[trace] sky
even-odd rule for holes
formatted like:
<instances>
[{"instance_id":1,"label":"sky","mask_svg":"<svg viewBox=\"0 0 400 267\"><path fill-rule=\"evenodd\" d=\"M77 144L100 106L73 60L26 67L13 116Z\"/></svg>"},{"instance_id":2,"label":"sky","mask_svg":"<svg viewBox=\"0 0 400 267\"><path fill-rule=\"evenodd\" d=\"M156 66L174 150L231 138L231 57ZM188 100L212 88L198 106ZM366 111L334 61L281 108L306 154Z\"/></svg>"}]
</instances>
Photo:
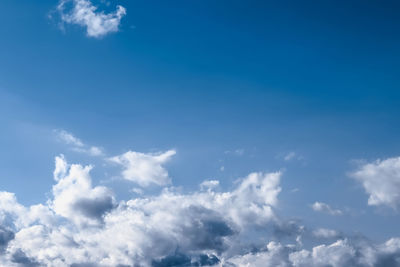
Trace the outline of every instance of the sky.
<instances>
[{"instance_id":1,"label":"sky","mask_svg":"<svg viewBox=\"0 0 400 267\"><path fill-rule=\"evenodd\" d=\"M400 3L396 1L254 1L224 0L215 1L59 0L1 0L0 9L0 266L332 266L400 266L400 234L398 229L400 200L400 75Z\"/></svg>"}]
</instances>

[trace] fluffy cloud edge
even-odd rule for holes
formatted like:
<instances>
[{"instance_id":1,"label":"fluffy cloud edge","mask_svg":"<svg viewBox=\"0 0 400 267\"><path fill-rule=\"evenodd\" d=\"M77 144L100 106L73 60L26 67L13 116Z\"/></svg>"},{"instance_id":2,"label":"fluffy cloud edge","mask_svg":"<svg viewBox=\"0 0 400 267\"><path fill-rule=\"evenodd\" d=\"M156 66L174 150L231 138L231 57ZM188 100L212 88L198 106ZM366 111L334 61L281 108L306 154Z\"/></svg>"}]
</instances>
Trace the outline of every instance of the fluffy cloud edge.
<instances>
[{"instance_id":1,"label":"fluffy cloud edge","mask_svg":"<svg viewBox=\"0 0 400 267\"><path fill-rule=\"evenodd\" d=\"M57 9L60 15L62 23L73 24L78 25L86 28L86 33L88 37L101 38L111 33L118 32L120 26L121 20L126 14L126 8L120 5L118 5L115 11L107 14L101 11L98 11L98 8L89 0L60 0ZM65 7L69 4L73 4L71 8Z\"/></svg>"},{"instance_id":2,"label":"fluffy cloud edge","mask_svg":"<svg viewBox=\"0 0 400 267\"><path fill-rule=\"evenodd\" d=\"M129 151L120 155L108 158L108 161L116 164L120 165L123 169L121 174L124 179L131 181L137 184L142 187L147 187L151 185L163 186L171 184L171 179L168 172L165 168L164 165L171 160L176 153L174 149L163 152L151 153L144 153L132 151Z\"/></svg>"},{"instance_id":3,"label":"fluffy cloud edge","mask_svg":"<svg viewBox=\"0 0 400 267\"><path fill-rule=\"evenodd\" d=\"M400 202L400 157L393 157L381 160L379 159L368 163L360 164L357 169L350 173L349 176L362 184L365 191L368 195L368 205L375 206L387 206L394 209L398 209Z\"/></svg>"}]
</instances>

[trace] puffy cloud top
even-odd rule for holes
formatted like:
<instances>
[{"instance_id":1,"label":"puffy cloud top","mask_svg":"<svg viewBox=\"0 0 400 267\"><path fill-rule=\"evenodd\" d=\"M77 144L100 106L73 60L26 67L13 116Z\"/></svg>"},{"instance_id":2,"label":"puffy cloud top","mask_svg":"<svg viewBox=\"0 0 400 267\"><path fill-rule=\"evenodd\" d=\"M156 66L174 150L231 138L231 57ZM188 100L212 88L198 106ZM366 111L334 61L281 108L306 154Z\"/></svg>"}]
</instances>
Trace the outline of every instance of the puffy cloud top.
<instances>
[{"instance_id":1,"label":"puffy cloud top","mask_svg":"<svg viewBox=\"0 0 400 267\"><path fill-rule=\"evenodd\" d=\"M400 157L396 157L394 158L390 158L383 160L379 160L359 166L357 170L350 174L353 178L362 183L365 190L369 195L368 204L371 205L385 205L396 209L400 203Z\"/></svg>"},{"instance_id":2,"label":"puffy cloud top","mask_svg":"<svg viewBox=\"0 0 400 267\"><path fill-rule=\"evenodd\" d=\"M167 162L176 154L176 150L169 150L165 152L151 153L147 154L133 151L129 151L121 155L110 158L110 161L122 165L124 169L122 173L123 177L128 180L132 181L143 187L149 186L153 184L160 186L166 185L171 183L167 170L162 166Z\"/></svg>"},{"instance_id":3,"label":"puffy cloud top","mask_svg":"<svg viewBox=\"0 0 400 267\"><path fill-rule=\"evenodd\" d=\"M54 173L54 177L57 182L57 184L53 186L53 191L54 199L49 202L51 207L56 214L63 216L72 220L77 224L99 223L104 213L112 209L114 205L114 197L108 188L97 186L92 188L91 179L89 173L93 166L88 166L84 167L80 165L76 164L69 166L62 155L56 158L56 169Z\"/></svg>"}]
</instances>

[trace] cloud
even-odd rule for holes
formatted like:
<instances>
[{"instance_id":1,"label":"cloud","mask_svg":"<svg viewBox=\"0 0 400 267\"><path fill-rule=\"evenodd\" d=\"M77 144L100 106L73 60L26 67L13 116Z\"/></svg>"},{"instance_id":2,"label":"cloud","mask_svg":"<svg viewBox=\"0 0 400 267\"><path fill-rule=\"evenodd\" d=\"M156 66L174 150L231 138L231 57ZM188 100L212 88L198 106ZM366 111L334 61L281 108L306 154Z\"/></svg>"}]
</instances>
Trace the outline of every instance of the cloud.
<instances>
[{"instance_id":1,"label":"cloud","mask_svg":"<svg viewBox=\"0 0 400 267\"><path fill-rule=\"evenodd\" d=\"M245 150L243 149L238 149L234 150L228 150L223 153L233 155L238 156L243 156L245 152Z\"/></svg>"},{"instance_id":2,"label":"cloud","mask_svg":"<svg viewBox=\"0 0 400 267\"><path fill-rule=\"evenodd\" d=\"M203 190L184 194L173 188L164 188L159 195L143 196L117 202L110 188L93 185L91 177L92 165L69 164L63 155L55 158L54 183L51 195L45 203L31 206L20 205L14 194L7 192L0 192L0 266L144 266L296 266L300 267L351 266L400 266L400 238L392 238L381 244L374 244L363 238L354 239L347 237L339 238L336 231L322 228L311 231L312 235L318 239L338 239L329 244L312 244L305 248L300 240L310 232L295 221L281 221L275 213L277 207L282 174L278 172L267 173L255 172L239 180L231 191L217 192L212 188L220 183L216 180L202 182ZM255 245L247 243L255 240L263 242ZM288 242L288 237L295 237L295 243Z\"/></svg>"},{"instance_id":3,"label":"cloud","mask_svg":"<svg viewBox=\"0 0 400 267\"><path fill-rule=\"evenodd\" d=\"M371 244L365 241L350 240L346 238L340 239L328 245L322 245L314 246L311 250L301 249L292 245L285 245L275 242L270 242L262 251L235 256L224 260L225 266L277 266L310 267L323 267L327 266L338 267L346 266L373 267L400 266L400 239L393 238L382 244L378 245Z\"/></svg>"},{"instance_id":4,"label":"cloud","mask_svg":"<svg viewBox=\"0 0 400 267\"><path fill-rule=\"evenodd\" d=\"M89 173L93 166L87 166L83 167L77 164L68 165L63 155L55 158L56 168L54 172L54 178L57 183L53 186L53 190L54 199L49 202L50 206L55 213L71 220L77 225L92 224L98 224L102 219L103 215L114 207L114 198L110 190L105 187L92 187L91 180Z\"/></svg>"},{"instance_id":5,"label":"cloud","mask_svg":"<svg viewBox=\"0 0 400 267\"><path fill-rule=\"evenodd\" d=\"M292 159L296 156L296 153L294 152L289 152L288 154L284 156L284 160L286 161L290 161Z\"/></svg>"},{"instance_id":6,"label":"cloud","mask_svg":"<svg viewBox=\"0 0 400 267\"><path fill-rule=\"evenodd\" d=\"M338 209L334 209L329 206L328 204L321 202L316 202L311 205L313 206L311 206L314 211L327 213L327 214L335 216L342 215L343 213L342 211Z\"/></svg>"},{"instance_id":7,"label":"cloud","mask_svg":"<svg viewBox=\"0 0 400 267\"><path fill-rule=\"evenodd\" d=\"M312 233L315 237L320 238L333 238L338 236L339 235L337 231L330 229L323 228L319 228L315 230Z\"/></svg>"},{"instance_id":8,"label":"cloud","mask_svg":"<svg viewBox=\"0 0 400 267\"><path fill-rule=\"evenodd\" d=\"M27 207L19 204L14 194L0 191L0 242L3 252L0 256L0 266L172 266L176 263L189 263L194 266L218 263L235 247L242 234L249 229L266 227L276 219L274 212L280 190L279 186L281 173L252 173L241 179L233 190L225 192L215 192L209 187L207 191L201 191L185 194L177 192L172 188L164 188L159 195L135 198L117 203L111 190L105 187L92 185L91 172L93 166L83 166L79 164L70 164L63 155L56 157L54 175L55 184L52 189L52 194L46 203ZM215 180L210 184L218 184Z\"/></svg>"},{"instance_id":9,"label":"cloud","mask_svg":"<svg viewBox=\"0 0 400 267\"><path fill-rule=\"evenodd\" d=\"M89 146L83 143L80 139L76 137L71 133L68 132L64 130L58 130L58 129L53 131L59 141L65 143L65 144L70 146L73 151L90 155L91 156L104 156L104 154L103 150L99 147L93 146Z\"/></svg>"},{"instance_id":10,"label":"cloud","mask_svg":"<svg viewBox=\"0 0 400 267\"><path fill-rule=\"evenodd\" d=\"M129 151L121 155L110 158L109 160L122 166L123 167L122 176L127 180L134 182L143 187L147 187L154 184L160 186L166 185L171 183L167 170L162 166L166 163L176 154L176 150L169 150L165 152L151 153L147 154L133 151Z\"/></svg>"},{"instance_id":11,"label":"cloud","mask_svg":"<svg viewBox=\"0 0 400 267\"><path fill-rule=\"evenodd\" d=\"M277 158L282 159L287 162L295 160L298 161L303 161L304 159L304 157L293 151L291 151L287 153L281 153L277 155Z\"/></svg>"},{"instance_id":12,"label":"cloud","mask_svg":"<svg viewBox=\"0 0 400 267\"><path fill-rule=\"evenodd\" d=\"M0 226L0 254L2 249L3 250L6 246L7 248L8 243L13 239L14 239L15 235L14 234L11 230L6 228L7 227Z\"/></svg>"},{"instance_id":13,"label":"cloud","mask_svg":"<svg viewBox=\"0 0 400 267\"><path fill-rule=\"evenodd\" d=\"M162 267L183 266L213 266L217 265L220 261L215 255L209 255L203 254L192 258L187 255L180 253L176 253L176 254L168 256L157 261L156 260L152 262L152 266L155 267Z\"/></svg>"},{"instance_id":14,"label":"cloud","mask_svg":"<svg viewBox=\"0 0 400 267\"><path fill-rule=\"evenodd\" d=\"M126 10L123 6L118 5L116 10L112 13L106 14L97 10L97 7L94 6L90 0L61 0L57 8L60 14L62 22L70 24L74 24L79 25L86 28L87 34L90 37L100 38L110 33L117 32L122 18L126 15Z\"/></svg>"},{"instance_id":15,"label":"cloud","mask_svg":"<svg viewBox=\"0 0 400 267\"><path fill-rule=\"evenodd\" d=\"M205 180L207 181L203 181L200 185L201 190L206 190L204 189L210 190L215 188L219 186L219 181L217 180Z\"/></svg>"},{"instance_id":16,"label":"cloud","mask_svg":"<svg viewBox=\"0 0 400 267\"><path fill-rule=\"evenodd\" d=\"M361 183L369 196L368 203L370 205L385 205L395 209L399 206L400 202L400 156L383 160L377 160L373 162L365 164L359 166L358 169L351 173L350 176Z\"/></svg>"},{"instance_id":17,"label":"cloud","mask_svg":"<svg viewBox=\"0 0 400 267\"><path fill-rule=\"evenodd\" d=\"M81 140L74 136L70 133L64 130L55 130L55 132L60 140L69 145L73 145L75 147L84 147L84 145Z\"/></svg>"},{"instance_id":18,"label":"cloud","mask_svg":"<svg viewBox=\"0 0 400 267\"><path fill-rule=\"evenodd\" d=\"M297 221L292 220L288 220L290 221L278 221L274 224L273 229L273 236L279 239L279 240L291 238L295 237L297 239L295 239L297 243L301 244L301 236L306 232L306 228L302 225L299 225Z\"/></svg>"},{"instance_id":19,"label":"cloud","mask_svg":"<svg viewBox=\"0 0 400 267\"><path fill-rule=\"evenodd\" d=\"M33 259L30 258L26 256L26 254L21 250L16 250L12 255L12 262L19 264L21 266L27 267L31 267L40 266L40 264Z\"/></svg>"}]
</instances>

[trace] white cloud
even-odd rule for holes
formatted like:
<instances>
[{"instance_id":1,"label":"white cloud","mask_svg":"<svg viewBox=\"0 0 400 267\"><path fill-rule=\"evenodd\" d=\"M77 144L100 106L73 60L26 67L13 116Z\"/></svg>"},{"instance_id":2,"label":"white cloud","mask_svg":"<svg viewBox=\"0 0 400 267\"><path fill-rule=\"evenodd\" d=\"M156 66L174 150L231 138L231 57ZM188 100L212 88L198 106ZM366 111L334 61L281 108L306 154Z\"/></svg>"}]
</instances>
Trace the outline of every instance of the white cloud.
<instances>
[{"instance_id":1,"label":"white cloud","mask_svg":"<svg viewBox=\"0 0 400 267\"><path fill-rule=\"evenodd\" d=\"M54 132L58 140L70 146L73 151L94 156L104 156L104 154L103 150L99 147L93 146L89 146L84 143L78 138L71 133L68 132L64 130L54 130Z\"/></svg>"},{"instance_id":2,"label":"white cloud","mask_svg":"<svg viewBox=\"0 0 400 267\"><path fill-rule=\"evenodd\" d=\"M316 202L311 205L313 206L311 206L314 211L323 212L334 216L341 215L344 213L342 211L338 209L334 209L329 206L328 204L321 202Z\"/></svg>"},{"instance_id":3,"label":"white cloud","mask_svg":"<svg viewBox=\"0 0 400 267\"><path fill-rule=\"evenodd\" d=\"M63 22L71 24L76 24L86 28L87 34L88 36L98 38L102 37L110 33L119 31L119 27L122 17L126 15L126 10L123 6L118 5L116 10L112 13L106 14L97 10L97 7L94 6L90 0L61 0L57 8L61 15L61 18ZM72 4L72 9L67 9L67 4Z\"/></svg>"},{"instance_id":4,"label":"white cloud","mask_svg":"<svg viewBox=\"0 0 400 267\"><path fill-rule=\"evenodd\" d=\"M166 185L171 183L167 170L162 166L166 163L176 154L176 150L169 150L165 152L151 153L146 154L138 152L130 151L118 156L113 157L109 159L110 161L118 164L123 166L122 176L127 180L132 181L143 187L149 186L153 184L161 186Z\"/></svg>"},{"instance_id":5,"label":"white cloud","mask_svg":"<svg viewBox=\"0 0 400 267\"><path fill-rule=\"evenodd\" d=\"M53 186L53 190L54 199L48 203L52 209L57 214L73 221L76 225L99 224L104 213L112 209L115 202L113 195L108 188L99 186L95 187L92 187L91 179L89 173L93 166L88 166L82 167L81 165L75 164L69 166L62 155L56 158L56 170L54 174L54 178L57 182L57 184ZM62 170L61 172L57 170Z\"/></svg>"},{"instance_id":6,"label":"white cloud","mask_svg":"<svg viewBox=\"0 0 400 267\"><path fill-rule=\"evenodd\" d=\"M70 133L64 130L54 130L60 140L69 145L73 145L75 147L83 147L84 145L82 141L81 140Z\"/></svg>"},{"instance_id":7,"label":"white cloud","mask_svg":"<svg viewBox=\"0 0 400 267\"><path fill-rule=\"evenodd\" d=\"M281 173L252 173L240 180L232 190L223 192L215 192L212 188L220 183L216 180L206 181L201 185L208 190L183 194L172 188L164 188L160 194L151 196L141 196L117 203L110 189L104 187L92 185L90 174L92 167L75 164L68 164L63 156L58 156L55 161L53 194L46 203L27 207L19 204L14 194L0 191L0 266L144 266L218 266L295 266L299 267L350 266L398 266L400 255L400 239L392 238L382 244L372 244L365 240L344 238L329 244L313 244L310 249L303 247L301 239L306 230L295 222L283 223L277 217L274 211L277 206L280 186ZM282 243L278 240L270 242L264 231L274 225L281 236L295 235L296 239L294 244ZM337 238L337 233L333 230L320 228L312 232L316 238ZM247 247L246 242L254 236L259 240L266 240L266 246ZM254 230L263 233L255 235Z\"/></svg>"},{"instance_id":8,"label":"white cloud","mask_svg":"<svg viewBox=\"0 0 400 267\"><path fill-rule=\"evenodd\" d=\"M278 154L277 157L278 158L282 159L287 162L295 160L298 161L303 161L304 159L304 157L296 152L292 151L291 151L287 153Z\"/></svg>"},{"instance_id":9,"label":"white cloud","mask_svg":"<svg viewBox=\"0 0 400 267\"><path fill-rule=\"evenodd\" d=\"M206 190L204 189L210 190L215 188L219 186L219 181L217 180L205 180L207 181L203 181L200 185L201 190Z\"/></svg>"},{"instance_id":10,"label":"white cloud","mask_svg":"<svg viewBox=\"0 0 400 267\"><path fill-rule=\"evenodd\" d=\"M284 160L286 161L290 161L292 159L296 156L296 153L294 152L289 152L288 154L284 156Z\"/></svg>"},{"instance_id":11,"label":"white cloud","mask_svg":"<svg viewBox=\"0 0 400 267\"><path fill-rule=\"evenodd\" d=\"M243 267L258 266L283 266L281 267L291 266L290 262L288 258L288 250L292 250L292 248L288 248L281 244L276 242L270 242L262 252L235 256L226 260L226 264L221 266L233 266Z\"/></svg>"},{"instance_id":12,"label":"white cloud","mask_svg":"<svg viewBox=\"0 0 400 267\"><path fill-rule=\"evenodd\" d=\"M152 266L156 263L162 263L171 259L215 263L234 247L241 233L256 227L264 227L276 219L272 208L276 207L281 173L253 173L242 179L232 191L217 193L211 189L184 195L166 187L160 195L148 197L139 197L117 203L107 187L93 186L90 174L91 166L84 166L77 164L68 164L63 156L58 156L55 161L53 195L46 203L27 207L19 204L13 194L0 191L0 244L4 252L0 256L0 266L33 266L37 265L52 266L116 266L120 265L135 266ZM211 186L219 183L216 181L208 181Z\"/></svg>"},{"instance_id":13,"label":"white cloud","mask_svg":"<svg viewBox=\"0 0 400 267\"><path fill-rule=\"evenodd\" d=\"M373 267L376 266L400 266L400 239L396 238L392 238L386 242L377 246L364 241L360 242L356 240L351 242L349 239L340 239L329 245L319 245L315 246L310 250L304 249L300 249L296 246L292 245L285 245L275 242L269 242L265 249L258 252L233 257L224 260L227 266L257 266L278 266L287 267L291 266L296 267L321 267L330 266L334 267L353 266Z\"/></svg>"},{"instance_id":14,"label":"white cloud","mask_svg":"<svg viewBox=\"0 0 400 267\"><path fill-rule=\"evenodd\" d=\"M315 230L312 233L315 237L320 238L333 238L338 236L338 232L334 230L330 229L323 228L319 228Z\"/></svg>"},{"instance_id":15,"label":"white cloud","mask_svg":"<svg viewBox=\"0 0 400 267\"><path fill-rule=\"evenodd\" d=\"M349 175L361 183L368 195L369 193L368 205L386 205L396 209L400 203L400 156L383 160L379 160L359 166L357 170Z\"/></svg>"}]
</instances>

